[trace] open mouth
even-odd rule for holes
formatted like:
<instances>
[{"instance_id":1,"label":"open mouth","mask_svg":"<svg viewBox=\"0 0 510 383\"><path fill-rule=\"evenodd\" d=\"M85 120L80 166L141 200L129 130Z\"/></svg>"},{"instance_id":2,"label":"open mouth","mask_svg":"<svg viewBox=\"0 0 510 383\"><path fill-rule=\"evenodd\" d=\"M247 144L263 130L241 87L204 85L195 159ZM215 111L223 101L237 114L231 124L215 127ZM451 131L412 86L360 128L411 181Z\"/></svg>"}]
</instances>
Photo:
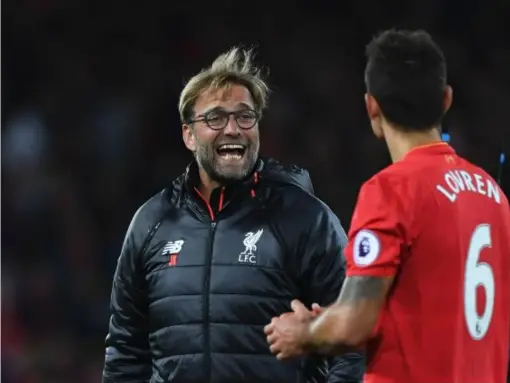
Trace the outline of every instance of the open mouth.
<instances>
[{"instance_id":1,"label":"open mouth","mask_svg":"<svg viewBox=\"0 0 510 383\"><path fill-rule=\"evenodd\" d=\"M239 160L243 157L245 152L246 152L246 148L244 145L236 144L225 144L219 146L216 151L220 158L227 160Z\"/></svg>"}]
</instances>

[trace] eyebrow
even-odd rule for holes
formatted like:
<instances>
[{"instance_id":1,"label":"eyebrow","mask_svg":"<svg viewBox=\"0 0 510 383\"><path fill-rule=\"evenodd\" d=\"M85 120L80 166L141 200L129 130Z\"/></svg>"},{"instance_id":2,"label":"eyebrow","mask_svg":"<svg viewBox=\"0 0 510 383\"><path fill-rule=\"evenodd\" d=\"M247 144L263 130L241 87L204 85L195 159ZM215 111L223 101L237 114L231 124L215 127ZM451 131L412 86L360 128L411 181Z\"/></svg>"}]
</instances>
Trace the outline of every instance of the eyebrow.
<instances>
[{"instance_id":1,"label":"eyebrow","mask_svg":"<svg viewBox=\"0 0 510 383\"><path fill-rule=\"evenodd\" d=\"M244 102L240 102L234 109L235 111L239 111L248 109L249 110L255 110L254 106L248 104ZM216 111L223 111L227 110L224 107L216 106L201 112L198 116L202 116L208 113Z\"/></svg>"}]
</instances>

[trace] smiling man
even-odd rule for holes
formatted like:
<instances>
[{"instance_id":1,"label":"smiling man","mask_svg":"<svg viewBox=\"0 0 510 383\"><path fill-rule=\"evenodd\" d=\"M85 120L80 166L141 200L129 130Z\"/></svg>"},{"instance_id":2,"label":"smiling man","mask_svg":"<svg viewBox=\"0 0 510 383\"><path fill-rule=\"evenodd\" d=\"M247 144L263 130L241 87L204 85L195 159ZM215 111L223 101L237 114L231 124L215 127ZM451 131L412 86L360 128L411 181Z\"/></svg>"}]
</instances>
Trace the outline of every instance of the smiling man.
<instances>
[{"instance_id":1,"label":"smiling man","mask_svg":"<svg viewBox=\"0 0 510 383\"><path fill-rule=\"evenodd\" d=\"M195 158L183 174L169 187L145 203L136 213L128 230L114 277L111 302L112 314L108 333L103 383L144 382L156 383L169 382L267 383L310 382L360 382L363 366L363 359L355 353L333 358L310 355L282 365L270 354L262 327L272 318L289 310L292 298L297 296L308 305L332 303L340 290L345 274L342 252L347 237L337 218L326 205L314 196L308 172L296 167L284 167L275 161L259 157L259 121L266 104L268 89L251 59L251 52L234 48L216 59L212 65L192 78L182 91L179 104L183 141Z\"/></svg>"}]
</instances>

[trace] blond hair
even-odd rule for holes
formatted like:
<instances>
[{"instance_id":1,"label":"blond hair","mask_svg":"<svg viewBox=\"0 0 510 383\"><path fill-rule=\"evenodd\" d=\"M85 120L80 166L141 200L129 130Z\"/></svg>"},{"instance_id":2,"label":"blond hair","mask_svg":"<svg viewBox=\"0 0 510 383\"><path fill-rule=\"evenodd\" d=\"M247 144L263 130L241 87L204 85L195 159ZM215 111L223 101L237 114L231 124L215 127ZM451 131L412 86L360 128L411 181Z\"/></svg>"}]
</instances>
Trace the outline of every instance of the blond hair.
<instances>
[{"instance_id":1,"label":"blond hair","mask_svg":"<svg viewBox=\"0 0 510 383\"><path fill-rule=\"evenodd\" d=\"M260 113L266 107L269 89L262 77L261 68L257 67L253 62L254 53L252 49L244 49L237 47L233 47L228 51L218 56L209 68L203 70L188 81L181 93L178 106L181 120L184 124L192 117L194 105L197 99L203 91L228 87L234 84L243 86L247 88L251 94L255 105L256 111Z\"/></svg>"}]
</instances>

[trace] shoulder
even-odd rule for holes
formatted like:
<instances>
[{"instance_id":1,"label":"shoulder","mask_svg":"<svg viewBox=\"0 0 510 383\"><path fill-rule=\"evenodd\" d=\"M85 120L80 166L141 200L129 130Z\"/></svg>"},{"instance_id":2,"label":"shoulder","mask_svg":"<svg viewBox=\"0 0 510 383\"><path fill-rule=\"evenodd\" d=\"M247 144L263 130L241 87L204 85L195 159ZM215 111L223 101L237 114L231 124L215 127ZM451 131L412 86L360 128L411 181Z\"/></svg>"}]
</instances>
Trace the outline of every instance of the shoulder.
<instances>
[{"instance_id":1,"label":"shoulder","mask_svg":"<svg viewBox=\"0 0 510 383\"><path fill-rule=\"evenodd\" d=\"M321 216L336 219L336 217L328 206L322 201L314 195L313 184L309 172L305 168L295 165L286 165L273 159L268 158L264 159L264 168L261 174L261 180L270 190L270 204L273 210L277 210L290 219L294 219L304 223L304 221Z\"/></svg>"},{"instance_id":2,"label":"shoulder","mask_svg":"<svg viewBox=\"0 0 510 383\"><path fill-rule=\"evenodd\" d=\"M163 215L170 207L168 200L168 189L163 189L163 190L154 195L141 205L134 214L127 232L132 234L143 235L147 234L156 223L160 220Z\"/></svg>"},{"instance_id":3,"label":"shoulder","mask_svg":"<svg viewBox=\"0 0 510 383\"><path fill-rule=\"evenodd\" d=\"M383 183L396 182L403 182L407 179L414 173L415 173L416 169L406 161L399 161L388 166L380 171L370 178L367 182L379 182Z\"/></svg>"},{"instance_id":4,"label":"shoulder","mask_svg":"<svg viewBox=\"0 0 510 383\"><path fill-rule=\"evenodd\" d=\"M403 161L401 161L389 166L377 173L365 182L362 185L359 193L360 197L365 196L368 198L373 198L374 196L378 196L382 198L395 198L404 197L410 195L415 195L414 191L420 182L416 180L420 179L420 175L416 174L416 170Z\"/></svg>"},{"instance_id":5,"label":"shoulder","mask_svg":"<svg viewBox=\"0 0 510 383\"><path fill-rule=\"evenodd\" d=\"M274 187L284 185L293 185L302 189L311 194L314 194L313 186L309 172L303 168L293 164L287 165L270 158L265 158L260 160L260 165L262 169L260 172L260 176L264 179L266 183Z\"/></svg>"},{"instance_id":6,"label":"shoulder","mask_svg":"<svg viewBox=\"0 0 510 383\"><path fill-rule=\"evenodd\" d=\"M385 219L390 220L396 219L400 221L411 213L407 204L414 199L409 197L417 195L412 190L414 186L410 183L411 176L405 171L401 171L400 167L396 167L392 165L379 172L363 183L359 191L355 209L351 221L351 229L365 225L369 221Z\"/></svg>"},{"instance_id":7,"label":"shoulder","mask_svg":"<svg viewBox=\"0 0 510 383\"><path fill-rule=\"evenodd\" d=\"M309 193L297 186L291 185L286 185L273 192L279 196L273 200L271 210L277 214L274 217L275 221L283 225L286 233L292 232L298 236L303 235L314 238L328 236L334 236L334 233L341 237L342 241L346 240L345 231L338 217L327 204L315 196Z\"/></svg>"},{"instance_id":8,"label":"shoulder","mask_svg":"<svg viewBox=\"0 0 510 383\"><path fill-rule=\"evenodd\" d=\"M121 253L118 259L116 274L116 280L120 280L126 276L132 274L132 268L141 263L142 259L142 250L147 239L150 235L150 232L162 215L165 208L165 202L166 188L149 199L137 209L131 220L130 224L126 232L122 247Z\"/></svg>"},{"instance_id":9,"label":"shoulder","mask_svg":"<svg viewBox=\"0 0 510 383\"><path fill-rule=\"evenodd\" d=\"M286 210L290 210L303 215L314 214L328 214L332 212L328 205L316 196L310 193L306 190L296 185L287 184L278 186L273 189L273 193L277 201L280 201L279 205Z\"/></svg>"}]
</instances>

